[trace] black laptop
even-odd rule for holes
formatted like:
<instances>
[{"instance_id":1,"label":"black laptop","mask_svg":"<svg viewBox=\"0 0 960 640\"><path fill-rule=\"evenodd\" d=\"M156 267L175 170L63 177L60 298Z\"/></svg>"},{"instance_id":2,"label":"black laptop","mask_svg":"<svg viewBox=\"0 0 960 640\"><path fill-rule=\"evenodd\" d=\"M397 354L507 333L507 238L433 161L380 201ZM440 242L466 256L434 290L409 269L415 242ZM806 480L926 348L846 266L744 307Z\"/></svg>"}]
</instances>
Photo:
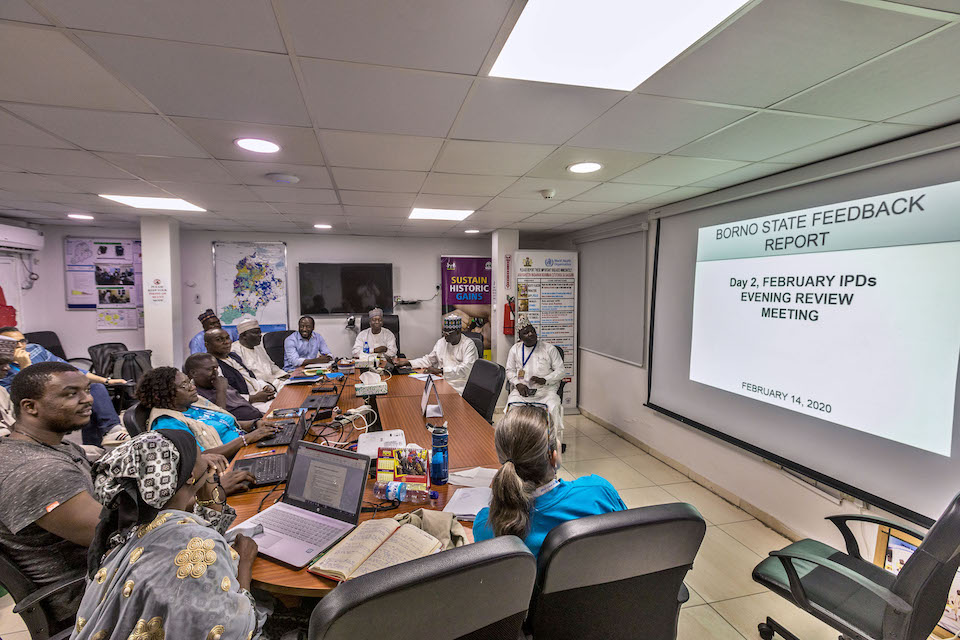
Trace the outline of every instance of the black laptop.
<instances>
[{"instance_id":1,"label":"black laptop","mask_svg":"<svg viewBox=\"0 0 960 640\"><path fill-rule=\"evenodd\" d=\"M254 486L261 486L278 483L286 480L290 468L298 446L306 431L306 422L301 415L297 423L291 443L286 452L274 454L248 454L248 457L239 459L234 463L234 468L248 471L255 476Z\"/></svg>"}]
</instances>

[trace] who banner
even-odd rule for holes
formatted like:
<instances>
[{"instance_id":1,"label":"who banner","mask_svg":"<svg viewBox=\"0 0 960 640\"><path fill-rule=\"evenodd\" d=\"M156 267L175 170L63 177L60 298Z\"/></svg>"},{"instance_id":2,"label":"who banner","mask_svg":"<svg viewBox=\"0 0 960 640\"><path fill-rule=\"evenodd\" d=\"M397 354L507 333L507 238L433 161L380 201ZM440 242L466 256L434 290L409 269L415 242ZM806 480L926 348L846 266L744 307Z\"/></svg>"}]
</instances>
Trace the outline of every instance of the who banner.
<instances>
[{"instance_id":1,"label":"who banner","mask_svg":"<svg viewBox=\"0 0 960 640\"><path fill-rule=\"evenodd\" d=\"M442 317L454 312L461 317L463 331L479 334L483 338L484 358L489 359L491 346L492 260L488 257L464 256L441 256L441 303Z\"/></svg>"}]
</instances>

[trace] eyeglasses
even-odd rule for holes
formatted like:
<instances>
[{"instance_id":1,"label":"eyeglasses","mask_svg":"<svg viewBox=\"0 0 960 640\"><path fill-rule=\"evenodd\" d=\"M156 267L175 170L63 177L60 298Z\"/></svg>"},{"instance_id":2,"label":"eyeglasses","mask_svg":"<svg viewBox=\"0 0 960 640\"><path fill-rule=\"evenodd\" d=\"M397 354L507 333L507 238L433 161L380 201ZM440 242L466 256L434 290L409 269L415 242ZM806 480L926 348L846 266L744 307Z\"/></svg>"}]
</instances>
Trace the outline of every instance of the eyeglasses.
<instances>
[{"instance_id":1,"label":"eyeglasses","mask_svg":"<svg viewBox=\"0 0 960 640\"><path fill-rule=\"evenodd\" d=\"M180 383L177 387L178 389L187 390L191 389L195 386L193 381L191 380L187 380L186 382Z\"/></svg>"}]
</instances>

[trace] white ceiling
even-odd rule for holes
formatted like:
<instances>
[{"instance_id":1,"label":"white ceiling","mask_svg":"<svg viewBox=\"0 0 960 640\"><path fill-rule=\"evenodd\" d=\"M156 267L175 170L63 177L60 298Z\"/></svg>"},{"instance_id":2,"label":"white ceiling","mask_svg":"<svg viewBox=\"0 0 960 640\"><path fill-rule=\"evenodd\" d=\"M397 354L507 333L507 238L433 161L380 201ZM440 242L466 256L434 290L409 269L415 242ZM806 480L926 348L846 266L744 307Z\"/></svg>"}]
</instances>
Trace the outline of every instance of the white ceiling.
<instances>
[{"instance_id":1,"label":"white ceiling","mask_svg":"<svg viewBox=\"0 0 960 640\"><path fill-rule=\"evenodd\" d=\"M85 224L65 219L68 212L93 212L99 225L134 226L140 215L157 215L99 199L97 193L179 196L210 210L206 213L175 213L187 229L314 233L313 223L332 223L334 234L457 235L468 229L514 228L543 235L570 232L960 120L960 8L955 0L762 0L629 93L486 77L523 0L202 0L132 3L126 0L1 0L0 5L0 216L44 224ZM407 220L410 206L477 209L461 223ZM264 137L282 145L281 153L261 156L234 146L237 137ZM565 167L589 159L605 165L599 173L575 176ZM271 183L266 173L296 174L301 181L293 187ZM543 189L556 190L552 200L539 196Z\"/></svg>"}]
</instances>

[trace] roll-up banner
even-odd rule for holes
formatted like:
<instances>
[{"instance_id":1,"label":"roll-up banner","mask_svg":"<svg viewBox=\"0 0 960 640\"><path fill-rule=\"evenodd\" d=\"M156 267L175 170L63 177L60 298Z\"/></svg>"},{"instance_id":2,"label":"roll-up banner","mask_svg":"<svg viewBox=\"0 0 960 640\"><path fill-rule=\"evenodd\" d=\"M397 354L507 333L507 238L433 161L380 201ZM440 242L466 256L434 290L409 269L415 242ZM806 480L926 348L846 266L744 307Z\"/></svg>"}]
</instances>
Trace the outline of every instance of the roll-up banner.
<instances>
[{"instance_id":1,"label":"roll-up banner","mask_svg":"<svg viewBox=\"0 0 960 640\"><path fill-rule=\"evenodd\" d=\"M490 360L491 338L491 306L492 262L490 257L464 256L441 256L441 301L442 317L453 313L460 316L464 332L478 333L482 336L484 348L484 358Z\"/></svg>"}]
</instances>

